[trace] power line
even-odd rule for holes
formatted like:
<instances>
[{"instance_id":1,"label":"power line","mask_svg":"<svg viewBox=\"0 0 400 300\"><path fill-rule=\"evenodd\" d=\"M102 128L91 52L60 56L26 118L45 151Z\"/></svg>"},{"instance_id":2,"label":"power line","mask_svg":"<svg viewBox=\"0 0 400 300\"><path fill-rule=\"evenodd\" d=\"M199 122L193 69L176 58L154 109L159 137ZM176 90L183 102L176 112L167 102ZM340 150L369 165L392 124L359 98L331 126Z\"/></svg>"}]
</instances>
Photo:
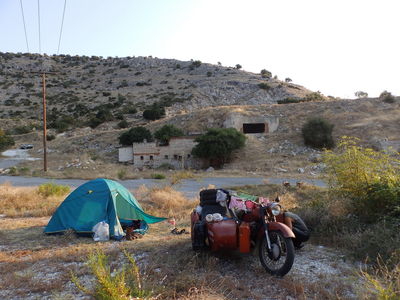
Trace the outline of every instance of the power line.
<instances>
[{"instance_id":1,"label":"power line","mask_svg":"<svg viewBox=\"0 0 400 300\"><path fill-rule=\"evenodd\" d=\"M26 44L27 48L27 52L29 53L29 48L27 36L26 25L24 16L24 12L23 7L22 0L20 0L20 4L22 16L24 29L25 35Z\"/></svg>"},{"instance_id":2,"label":"power line","mask_svg":"<svg viewBox=\"0 0 400 300\"><path fill-rule=\"evenodd\" d=\"M38 2L38 22L39 38L39 53L41 53L41 36L40 21L40 0L36 1Z\"/></svg>"},{"instance_id":3,"label":"power line","mask_svg":"<svg viewBox=\"0 0 400 300\"><path fill-rule=\"evenodd\" d=\"M59 40L58 44L57 55L59 54L60 45L61 41L63 27L65 12L66 8L66 4L67 0L64 0L64 5L62 19L60 31Z\"/></svg>"}]
</instances>

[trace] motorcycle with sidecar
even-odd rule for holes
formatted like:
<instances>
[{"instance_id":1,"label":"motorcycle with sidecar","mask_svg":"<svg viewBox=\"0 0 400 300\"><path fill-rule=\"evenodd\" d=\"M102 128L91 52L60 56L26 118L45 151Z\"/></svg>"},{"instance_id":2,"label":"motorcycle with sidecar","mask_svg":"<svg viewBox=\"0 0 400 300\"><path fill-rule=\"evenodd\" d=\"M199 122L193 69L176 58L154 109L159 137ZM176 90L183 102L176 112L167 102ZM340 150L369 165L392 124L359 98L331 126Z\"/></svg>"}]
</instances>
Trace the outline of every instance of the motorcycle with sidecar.
<instances>
[{"instance_id":1,"label":"motorcycle with sidecar","mask_svg":"<svg viewBox=\"0 0 400 300\"><path fill-rule=\"evenodd\" d=\"M283 276L289 272L293 264L294 260L295 252L292 238L295 238L293 231L284 223L282 211L282 206L276 201L257 202L236 197L234 192L221 189L208 189L200 192L200 204L191 214L191 237L193 250L208 250L213 252L220 251L232 251L237 250L242 253L249 253L254 249L258 248L258 253L260 261L265 270L271 274L277 276ZM235 207L237 204L239 208Z\"/></svg>"}]
</instances>

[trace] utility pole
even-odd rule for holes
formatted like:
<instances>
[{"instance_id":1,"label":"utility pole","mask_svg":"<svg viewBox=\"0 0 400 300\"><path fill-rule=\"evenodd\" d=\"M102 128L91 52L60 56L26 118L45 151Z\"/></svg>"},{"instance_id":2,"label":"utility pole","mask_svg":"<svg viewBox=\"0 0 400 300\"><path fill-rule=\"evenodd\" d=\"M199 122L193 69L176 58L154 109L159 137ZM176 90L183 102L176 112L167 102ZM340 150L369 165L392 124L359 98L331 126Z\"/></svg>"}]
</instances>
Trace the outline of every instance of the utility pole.
<instances>
[{"instance_id":1,"label":"utility pole","mask_svg":"<svg viewBox=\"0 0 400 300\"><path fill-rule=\"evenodd\" d=\"M44 71L42 74L42 86L43 106L43 148L44 162L43 171L46 172L47 172L47 127L46 108L46 74Z\"/></svg>"},{"instance_id":2,"label":"utility pole","mask_svg":"<svg viewBox=\"0 0 400 300\"><path fill-rule=\"evenodd\" d=\"M43 160L44 158L43 171L47 173L47 120L46 113L47 109L46 98L46 74L57 74L57 72L50 72L42 71L40 72L31 72L29 73L37 74L41 74L42 80L42 94L43 100L42 98L43 108Z\"/></svg>"}]
</instances>

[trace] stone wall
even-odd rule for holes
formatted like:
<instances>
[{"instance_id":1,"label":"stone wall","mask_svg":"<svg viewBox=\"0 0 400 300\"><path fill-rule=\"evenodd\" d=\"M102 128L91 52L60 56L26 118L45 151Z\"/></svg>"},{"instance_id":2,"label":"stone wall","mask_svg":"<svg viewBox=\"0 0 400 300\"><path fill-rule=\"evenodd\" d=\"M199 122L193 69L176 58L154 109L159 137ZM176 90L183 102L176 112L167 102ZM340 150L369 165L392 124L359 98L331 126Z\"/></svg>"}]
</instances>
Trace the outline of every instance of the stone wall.
<instances>
[{"instance_id":1,"label":"stone wall","mask_svg":"<svg viewBox=\"0 0 400 300\"><path fill-rule=\"evenodd\" d=\"M172 138L168 146L161 146L153 142L149 143L133 143L132 149L129 147L119 148L119 162L126 162L131 161L135 167L140 168L146 167L151 168L155 168L160 166L163 164L168 164L172 166L176 169L189 168L198 168L200 165L200 161L192 157L191 152L196 143L194 141L194 137L179 137L175 138ZM131 159L127 159L130 154Z\"/></svg>"}]
</instances>

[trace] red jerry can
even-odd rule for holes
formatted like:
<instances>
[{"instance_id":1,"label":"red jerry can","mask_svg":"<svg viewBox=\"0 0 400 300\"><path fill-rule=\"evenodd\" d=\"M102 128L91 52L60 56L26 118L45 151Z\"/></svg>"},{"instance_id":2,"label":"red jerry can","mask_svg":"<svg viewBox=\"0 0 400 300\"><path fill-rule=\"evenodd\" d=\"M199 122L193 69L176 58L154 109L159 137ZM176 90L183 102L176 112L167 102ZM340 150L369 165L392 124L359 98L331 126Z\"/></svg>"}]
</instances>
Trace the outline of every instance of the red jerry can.
<instances>
[{"instance_id":1,"label":"red jerry can","mask_svg":"<svg viewBox=\"0 0 400 300\"><path fill-rule=\"evenodd\" d=\"M250 242L251 244L250 237L250 227L249 223L245 222L242 222L239 227L239 251L242 253L249 253L250 251Z\"/></svg>"},{"instance_id":2,"label":"red jerry can","mask_svg":"<svg viewBox=\"0 0 400 300\"><path fill-rule=\"evenodd\" d=\"M221 249L228 250L233 250L237 249L237 225L235 221L231 219L227 220L216 222L208 222L207 224L208 234L208 238L210 242L211 247L211 251L217 251Z\"/></svg>"}]
</instances>

